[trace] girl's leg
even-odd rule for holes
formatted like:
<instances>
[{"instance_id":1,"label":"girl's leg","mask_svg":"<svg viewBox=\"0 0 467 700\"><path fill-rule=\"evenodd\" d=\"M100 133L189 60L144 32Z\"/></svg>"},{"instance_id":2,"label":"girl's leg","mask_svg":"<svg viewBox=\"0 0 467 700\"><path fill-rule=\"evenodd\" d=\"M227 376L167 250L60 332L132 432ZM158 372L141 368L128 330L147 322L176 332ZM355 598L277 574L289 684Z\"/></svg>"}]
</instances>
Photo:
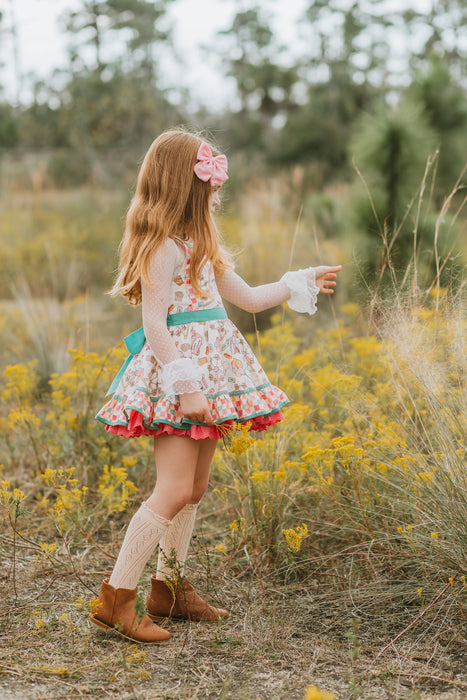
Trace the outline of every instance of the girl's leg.
<instances>
[{"instance_id":1,"label":"girl's leg","mask_svg":"<svg viewBox=\"0 0 467 700\"><path fill-rule=\"evenodd\" d=\"M216 440L202 440L200 444L192 485L191 497L189 501L173 518L172 525L168 528L160 542L161 551L159 556L157 576L151 578L151 591L147 603L149 615L154 619L167 616L195 620L215 621L228 617L228 610L213 607L197 594L193 587L183 576L183 568L195 520L197 506L207 487L211 463L217 442ZM169 587L164 581L171 578Z\"/></svg>"},{"instance_id":2,"label":"girl's leg","mask_svg":"<svg viewBox=\"0 0 467 700\"><path fill-rule=\"evenodd\" d=\"M157 480L155 488L151 496L146 501L147 506L156 513L168 519L172 519L186 504L191 502L201 443L207 441L195 441L190 438L173 435L163 435L154 439L154 451L156 464Z\"/></svg>"},{"instance_id":3,"label":"girl's leg","mask_svg":"<svg viewBox=\"0 0 467 700\"><path fill-rule=\"evenodd\" d=\"M133 516L128 526L123 543L109 581L109 585L116 589L135 589L145 565L159 542L171 524L170 520L158 515L143 503Z\"/></svg>"},{"instance_id":4,"label":"girl's leg","mask_svg":"<svg viewBox=\"0 0 467 700\"><path fill-rule=\"evenodd\" d=\"M190 503L198 504L206 491L208 484L211 464L217 445L217 440L202 440L201 443L196 466Z\"/></svg>"},{"instance_id":5,"label":"girl's leg","mask_svg":"<svg viewBox=\"0 0 467 700\"><path fill-rule=\"evenodd\" d=\"M197 506L205 492L208 484L211 463L218 440L200 440L198 456L193 481L190 501L173 517L172 524L164 534L160 542L160 550L157 568L157 579L162 580L183 574L183 569L196 517ZM175 553L176 562L173 561Z\"/></svg>"},{"instance_id":6,"label":"girl's leg","mask_svg":"<svg viewBox=\"0 0 467 700\"><path fill-rule=\"evenodd\" d=\"M157 642L169 639L170 634L152 623L148 615L138 616L136 609L136 586L145 565L163 535L171 524L170 519L191 499L198 458L199 446L188 438L176 436L160 436L155 442L155 451L157 462L157 482L155 490L147 502L142 504L129 523L125 537L110 580L104 580L99 597L99 609L91 619L98 626L106 630L116 628L122 635L138 641Z\"/></svg>"},{"instance_id":7,"label":"girl's leg","mask_svg":"<svg viewBox=\"0 0 467 700\"><path fill-rule=\"evenodd\" d=\"M155 440L155 449L157 464L157 484L152 495L137 511L130 522L116 563L109 582L115 588L135 588L146 563L171 523L170 519L190 500L199 449L194 440L178 436L161 436Z\"/></svg>"}]
</instances>

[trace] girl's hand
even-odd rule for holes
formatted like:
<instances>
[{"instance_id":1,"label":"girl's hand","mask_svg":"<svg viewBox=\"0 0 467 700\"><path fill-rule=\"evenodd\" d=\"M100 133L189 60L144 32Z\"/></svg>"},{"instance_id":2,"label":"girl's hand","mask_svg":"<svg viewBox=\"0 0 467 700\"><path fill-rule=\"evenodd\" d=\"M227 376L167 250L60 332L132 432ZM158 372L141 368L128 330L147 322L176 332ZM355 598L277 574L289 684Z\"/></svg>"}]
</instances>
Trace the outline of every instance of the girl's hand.
<instances>
[{"instance_id":1,"label":"girl's hand","mask_svg":"<svg viewBox=\"0 0 467 700\"><path fill-rule=\"evenodd\" d=\"M207 399L203 392L199 391L197 392L181 394L179 397L180 407L185 418L191 421L213 425L213 420Z\"/></svg>"},{"instance_id":2,"label":"girl's hand","mask_svg":"<svg viewBox=\"0 0 467 700\"><path fill-rule=\"evenodd\" d=\"M342 269L342 265L337 266L319 266L314 268L315 278L315 284L319 287L320 293L333 294L337 282L333 281L336 277L338 272Z\"/></svg>"}]
</instances>

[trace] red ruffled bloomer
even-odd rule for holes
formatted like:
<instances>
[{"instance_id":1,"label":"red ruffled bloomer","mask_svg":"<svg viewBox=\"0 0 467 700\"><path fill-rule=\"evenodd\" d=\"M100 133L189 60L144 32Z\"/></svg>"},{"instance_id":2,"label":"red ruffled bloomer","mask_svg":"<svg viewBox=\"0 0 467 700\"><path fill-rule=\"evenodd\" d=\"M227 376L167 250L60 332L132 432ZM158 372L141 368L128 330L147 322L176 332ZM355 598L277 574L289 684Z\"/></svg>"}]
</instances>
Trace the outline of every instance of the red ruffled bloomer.
<instances>
[{"instance_id":1,"label":"red ruffled bloomer","mask_svg":"<svg viewBox=\"0 0 467 700\"><path fill-rule=\"evenodd\" d=\"M193 425L188 429L177 428L169 424L160 423L158 429L151 429L146 427L143 423L143 415L137 411L131 410L129 419L128 426L118 425L106 425L106 430L113 434L126 437L139 437L143 435L156 436L166 434L170 435L187 436L194 440L207 439L218 439L223 437L226 433L235 429L235 420L230 420L224 421L219 426ZM264 431L269 427L283 420L284 417L281 410L264 416L260 415L245 421L250 424L249 431Z\"/></svg>"}]
</instances>

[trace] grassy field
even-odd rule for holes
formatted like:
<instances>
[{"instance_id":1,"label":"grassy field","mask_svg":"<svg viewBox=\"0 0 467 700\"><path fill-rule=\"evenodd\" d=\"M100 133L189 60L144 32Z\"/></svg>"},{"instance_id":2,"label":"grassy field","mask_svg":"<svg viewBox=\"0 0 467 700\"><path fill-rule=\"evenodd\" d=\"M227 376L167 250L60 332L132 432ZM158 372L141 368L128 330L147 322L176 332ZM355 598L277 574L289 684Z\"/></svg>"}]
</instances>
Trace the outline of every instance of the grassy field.
<instances>
[{"instance_id":1,"label":"grassy field","mask_svg":"<svg viewBox=\"0 0 467 700\"><path fill-rule=\"evenodd\" d=\"M24 194L7 202L0 245L9 253L0 317L2 334L0 511L2 566L0 572L1 604L0 697L41 698L89 697L263 700L386 698L390 700L459 700L466 697L467 517L466 449L467 411L465 332L467 323L463 285L418 284L413 260L404 284L374 294L366 305L354 289L350 241L338 237L325 241L319 224L311 234L285 213L279 184L275 195L265 186L239 203L236 217L229 211L223 230L240 251L239 266L251 283L264 282L311 259L347 264L342 288L333 301L321 298L317 317L305 319L286 310L259 318L260 333L248 336L268 374L291 398L284 423L254 439L241 428L220 446L213 467L210 489L202 504L187 569L188 577L215 601L232 610L230 618L219 624L168 622L173 637L165 647L145 647L100 634L87 619L102 578L110 572L131 514L154 486L151 440L125 440L107 434L94 419L110 380L126 355L118 338L139 325L139 313L102 295L111 278L125 205L123 196L89 192ZM248 333L253 327L249 318L235 311L235 319ZM27 252L38 236L40 241L37 266ZM140 591L145 592L152 568L147 565ZM12 246L10 234L20 222L21 234ZM22 219L14 216L22 201Z\"/></svg>"}]
</instances>

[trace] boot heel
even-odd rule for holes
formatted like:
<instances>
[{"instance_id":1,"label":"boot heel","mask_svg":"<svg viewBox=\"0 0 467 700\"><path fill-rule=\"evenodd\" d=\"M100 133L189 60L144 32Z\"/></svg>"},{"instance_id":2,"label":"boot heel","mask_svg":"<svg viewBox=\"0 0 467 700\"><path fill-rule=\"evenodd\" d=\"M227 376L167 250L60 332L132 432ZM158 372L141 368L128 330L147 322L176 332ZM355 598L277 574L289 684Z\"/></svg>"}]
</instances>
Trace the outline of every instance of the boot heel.
<instances>
[{"instance_id":1,"label":"boot heel","mask_svg":"<svg viewBox=\"0 0 467 700\"><path fill-rule=\"evenodd\" d=\"M160 622L162 623L167 621L167 619L171 616L167 615L168 616L160 615L155 615L147 611L147 613L146 613L151 620L156 623Z\"/></svg>"}]
</instances>

